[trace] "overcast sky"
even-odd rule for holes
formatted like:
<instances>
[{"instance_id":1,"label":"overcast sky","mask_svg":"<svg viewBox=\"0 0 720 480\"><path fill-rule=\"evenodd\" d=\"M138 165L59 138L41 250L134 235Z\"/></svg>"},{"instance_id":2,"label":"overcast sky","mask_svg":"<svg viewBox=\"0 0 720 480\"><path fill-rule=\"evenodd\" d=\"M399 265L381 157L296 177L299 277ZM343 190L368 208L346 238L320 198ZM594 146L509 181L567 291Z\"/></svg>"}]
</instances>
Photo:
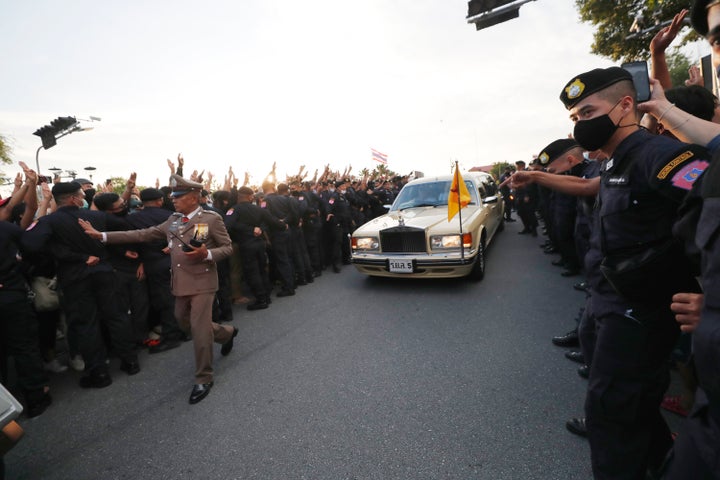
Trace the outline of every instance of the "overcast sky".
<instances>
[{"instance_id":1,"label":"overcast sky","mask_svg":"<svg viewBox=\"0 0 720 480\"><path fill-rule=\"evenodd\" d=\"M75 169L86 177L83 167L96 166L95 180L139 172L138 184L153 185L157 176L165 185L168 173L166 161L182 151L189 169L208 170L222 178L231 164L238 175L248 169L258 181L276 160L279 174L294 173L302 163L312 172L328 163L341 170L350 163L356 171L378 165L370 159L370 147L389 155L389 168L403 174L417 169L429 174L446 174L454 158L466 169L499 161L528 160L550 141L566 136L573 128L557 95L573 75L597 67L611 66L611 61L590 54L592 28L579 22L572 0L537 0L521 7L520 18L480 31L465 22L466 0L365 0L357 3L322 0L259 0L192 2L175 0L104 2L82 0L69 2L0 0L0 40L3 46L3 77L0 92L0 131L11 139L15 159L32 164L40 139L31 133L57 116L102 117L92 131L75 133L58 141L58 146L40 152L41 168ZM3 168L7 174L18 171L15 165Z\"/></svg>"}]
</instances>

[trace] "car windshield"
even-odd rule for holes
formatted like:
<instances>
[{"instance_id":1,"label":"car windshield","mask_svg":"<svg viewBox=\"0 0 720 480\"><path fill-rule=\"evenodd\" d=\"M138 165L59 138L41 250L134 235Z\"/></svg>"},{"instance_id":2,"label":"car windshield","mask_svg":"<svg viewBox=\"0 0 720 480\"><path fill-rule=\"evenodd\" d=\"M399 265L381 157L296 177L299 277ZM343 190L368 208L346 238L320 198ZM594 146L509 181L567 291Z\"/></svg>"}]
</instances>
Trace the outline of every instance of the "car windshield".
<instances>
[{"instance_id":1,"label":"car windshield","mask_svg":"<svg viewBox=\"0 0 720 480\"><path fill-rule=\"evenodd\" d=\"M413 184L409 184L403 187L392 206L391 211L403 210L410 208L447 206L451 180L444 181L428 182ZM477 197L477 193L474 188L471 181L464 180L471 197L470 205L478 205Z\"/></svg>"}]
</instances>

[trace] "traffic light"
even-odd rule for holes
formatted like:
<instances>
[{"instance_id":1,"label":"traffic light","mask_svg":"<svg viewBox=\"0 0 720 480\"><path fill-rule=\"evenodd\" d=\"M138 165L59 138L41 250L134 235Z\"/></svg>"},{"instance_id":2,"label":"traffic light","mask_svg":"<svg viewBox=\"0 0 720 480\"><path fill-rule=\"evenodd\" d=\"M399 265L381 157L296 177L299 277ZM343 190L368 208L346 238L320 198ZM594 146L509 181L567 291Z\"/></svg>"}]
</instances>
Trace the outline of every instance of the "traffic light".
<instances>
[{"instance_id":1,"label":"traffic light","mask_svg":"<svg viewBox=\"0 0 720 480\"><path fill-rule=\"evenodd\" d=\"M477 30L484 29L515 18L519 18L519 10L521 6L534 0L470 0L468 3L468 15L466 19L468 23L474 23Z\"/></svg>"},{"instance_id":2,"label":"traffic light","mask_svg":"<svg viewBox=\"0 0 720 480\"><path fill-rule=\"evenodd\" d=\"M56 132L57 132L55 128L47 125L45 125L34 132L33 134L39 136L42 141L42 145L44 149L48 149L57 144L55 136Z\"/></svg>"},{"instance_id":3,"label":"traffic light","mask_svg":"<svg viewBox=\"0 0 720 480\"><path fill-rule=\"evenodd\" d=\"M473 17L489 11L504 5L514 2L516 0L470 0L468 3L468 13L467 18Z\"/></svg>"},{"instance_id":4,"label":"traffic light","mask_svg":"<svg viewBox=\"0 0 720 480\"><path fill-rule=\"evenodd\" d=\"M76 124L77 120L73 117L59 117L52 121L51 122L51 126L55 127L58 132L65 130Z\"/></svg>"},{"instance_id":5,"label":"traffic light","mask_svg":"<svg viewBox=\"0 0 720 480\"><path fill-rule=\"evenodd\" d=\"M59 117L49 123L52 125L46 125L35 131L33 134L39 136L42 141L42 145L44 149L48 149L56 145L56 136L60 133L73 127L78 124L78 123L75 117L66 116L68 117Z\"/></svg>"}]
</instances>

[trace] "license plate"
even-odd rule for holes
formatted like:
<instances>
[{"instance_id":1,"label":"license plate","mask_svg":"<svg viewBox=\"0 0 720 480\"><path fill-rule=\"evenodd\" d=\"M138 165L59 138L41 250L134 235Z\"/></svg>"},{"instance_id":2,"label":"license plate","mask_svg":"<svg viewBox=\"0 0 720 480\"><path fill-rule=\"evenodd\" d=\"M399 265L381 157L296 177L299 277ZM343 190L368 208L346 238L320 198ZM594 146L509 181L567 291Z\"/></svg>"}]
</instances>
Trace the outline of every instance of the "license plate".
<instances>
[{"instance_id":1,"label":"license plate","mask_svg":"<svg viewBox=\"0 0 720 480\"><path fill-rule=\"evenodd\" d=\"M392 273L413 273L413 269L412 260L408 259L404 259L390 258L388 261L389 271Z\"/></svg>"}]
</instances>

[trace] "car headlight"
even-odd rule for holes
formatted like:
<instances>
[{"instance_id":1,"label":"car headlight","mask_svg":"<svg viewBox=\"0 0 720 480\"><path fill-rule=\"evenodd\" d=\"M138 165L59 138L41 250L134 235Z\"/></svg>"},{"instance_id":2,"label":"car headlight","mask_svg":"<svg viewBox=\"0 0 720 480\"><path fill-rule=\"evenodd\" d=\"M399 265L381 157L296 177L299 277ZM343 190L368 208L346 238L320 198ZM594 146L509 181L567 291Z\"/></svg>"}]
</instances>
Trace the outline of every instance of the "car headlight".
<instances>
[{"instance_id":1,"label":"car headlight","mask_svg":"<svg viewBox=\"0 0 720 480\"><path fill-rule=\"evenodd\" d=\"M379 250L379 243L377 237L352 237L352 246L353 250L360 250L364 251Z\"/></svg>"},{"instance_id":2,"label":"car headlight","mask_svg":"<svg viewBox=\"0 0 720 480\"><path fill-rule=\"evenodd\" d=\"M464 248L470 248L472 245L472 234L468 233L463 233L462 235L458 234L452 235L439 235L430 237L431 249L459 249L462 243Z\"/></svg>"}]
</instances>

